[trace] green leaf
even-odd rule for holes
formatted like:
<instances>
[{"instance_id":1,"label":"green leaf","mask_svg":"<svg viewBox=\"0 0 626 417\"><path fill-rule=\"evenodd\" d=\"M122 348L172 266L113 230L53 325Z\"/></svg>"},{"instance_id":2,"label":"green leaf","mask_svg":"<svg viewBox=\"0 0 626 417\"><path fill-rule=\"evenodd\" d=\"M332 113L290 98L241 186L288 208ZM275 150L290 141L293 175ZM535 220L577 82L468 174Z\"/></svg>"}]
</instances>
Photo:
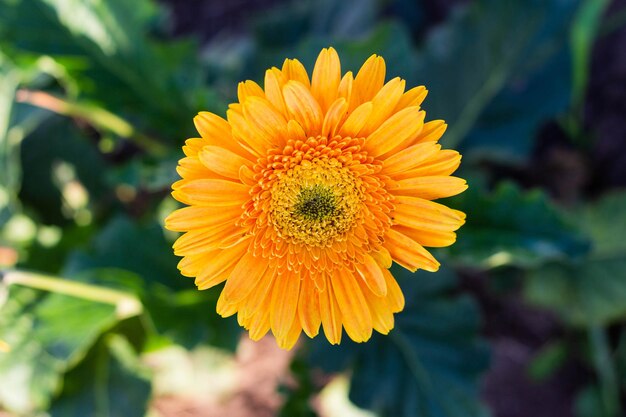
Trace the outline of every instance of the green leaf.
<instances>
[{"instance_id":1,"label":"green leaf","mask_svg":"<svg viewBox=\"0 0 626 417\"><path fill-rule=\"evenodd\" d=\"M608 0L583 0L577 12L571 33L571 46L573 54L573 101L575 106L579 106L583 104L584 96L587 90L587 84L589 75L591 59L591 50L599 30L600 23L605 11L610 3Z\"/></svg>"},{"instance_id":2,"label":"green leaf","mask_svg":"<svg viewBox=\"0 0 626 417\"><path fill-rule=\"evenodd\" d=\"M171 342L191 349L202 343L204 343L231 351L235 350L241 335L241 329L234 317L224 319L216 313L216 306L220 291L216 288L201 292L195 289L175 292L162 288L156 288L145 295L143 302L157 333Z\"/></svg>"},{"instance_id":3,"label":"green leaf","mask_svg":"<svg viewBox=\"0 0 626 417\"><path fill-rule=\"evenodd\" d=\"M602 403L601 390L597 385L588 385L578 394L574 404L574 412L576 417L613 417L606 414Z\"/></svg>"},{"instance_id":4,"label":"green leaf","mask_svg":"<svg viewBox=\"0 0 626 417\"><path fill-rule=\"evenodd\" d=\"M359 345L346 340L340 345L333 347L322 341L314 346L311 363L329 370L335 371L350 366L352 370L350 398L357 406L375 411L382 417L458 417L485 416L486 412L478 400L478 376L487 369L489 355L486 346L478 337L480 321L478 310L472 300L466 296L446 296L448 292L455 288L456 278L450 270L442 270L436 274L421 272L413 275L399 270L394 273L402 287L407 303L405 310L396 315L396 326L387 336L375 334L369 342Z\"/></svg>"},{"instance_id":5,"label":"green leaf","mask_svg":"<svg viewBox=\"0 0 626 417\"><path fill-rule=\"evenodd\" d=\"M255 39L259 44L260 48L274 49L297 44L309 36L330 38L337 41L364 36L374 25L376 16L380 8L375 0L356 0L349 3L330 0L305 0L275 8L257 18L254 26L255 32Z\"/></svg>"},{"instance_id":6,"label":"green leaf","mask_svg":"<svg viewBox=\"0 0 626 417\"><path fill-rule=\"evenodd\" d=\"M622 214L626 209L626 192L607 196L576 215L577 223L592 237L592 250L586 257L572 261L553 262L529 272L525 290L526 297L535 304L553 309L560 313L564 319L573 324L582 326L595 325L603 325L626 317L626 246L623 237L626 232L626 219Z\"/></svg>"},{"instance_id":7,"label":"green leaf","mask_svg":"<svg viewBox=\"0 0 626 417\"><path fill-rule=\"evenodd\" d=\"M317 415L313 410L311 403L311 397L318 393L312 380L311 369L308 363L303 358L296 356L292 361L290 367L290 373L296 382L295 386L291 385L285 387L281 387L281 392L285 398L283 405L280 410L278 417L316 417Z\"/></svg>"},{"instance_id":8,"label":"green leaf","mask_svg":"<svg viewBox=\"0 0 626 417\"><path fill-rule=\"evenodd\" d=\"M59 389L62 374L70 368L82 360L101 333L110 328L117 322L114 306L58 294L45 295L40 292L22 288L11 287L9 297L6 303L0 310L0 339L7 343L11 350L7 353L0 353L0 372L3 376L3 384L0 384L0 407L19 413L27 414L48 408L51 396Z\"/></svg>"},{"instance_id":9,"label":"green leaf","mask_svg":"<svg viewBox=\"0 0 626 417\"><path fill-rule=\"evenodd\" d=\"M482 0L472 3L466 10L458 13L443 25L432 32L418 55L418 64L409 81L427 85L430 93L425 105L430 118L442 118L451 125L442 142L449 147L456 147L466 136L477 122L481 130L501 129L503 119L515 125L527 125L520 135L514 129L509 129L504 140L500 135L501 143L509 146L519 141L528 141L527 132L550 113L559 111L566 102L559 97L551 107L538 113L532 108L543 105L545 91L540 89L543 83L532 88L532 104L524 112L512 112L515 107L516 91L528 89L524 84L536 77L543 78L542 69L555 64L549 60L559 49L565 46L572 14L578 4L578 0L517 0L513 1ZM506 100L510 112L497 105ZM555 94L559 96L564 90L560 87ZM529 125L527 118L534 122ZM563 78L563 73L555 73ZM524 145L526 151L530 146Z\"/></svg>"},{"instance_id":10,"label":"green leaf","mask_svg":"<svg viewBox=\"0 0 626 417\"><path fill-rule=\"evenodd\" d=\"M513 164L522 164L531 154L535 142L534 139L538 130L544 122L566 110L570 102L571 90L570 72L571 58L568 50L563 47L543 64L545 65L529 74L514 74L509 82L484 110L472 128L459 146L459 150L467 160L488 159L509 166Z\"/></svg>"},{"instance_id":11,"label":"green leaf","mask_svg":"<svg viewBox=\"0 0 626 417\"><path fill-rule=\"evenodd\" d=\"M24 52L49 56L65 66L66 77L72 80L78 87L78 93L93 102L120 116L130 114L142 130L148 128L165 133L169 137L191 134L190 115L209 104L210 92L203 84L203 71L201 66L189 57L197 57L195 45L188 42L155 42L149 36L149 26L155 17L156 9L150 0L138 0L131 3L121 0L113 0L105 2L89 2L73 0L1 0L0 5L0 39L7 39L6 43L15 48L15 55ZM180 133L180 126L189 126L189 131Z\"/></svg>"},{"instance_id":12,"label":"green leaf","mask_svg":"<svg viewBox=\"0 0 626 417\"><path fill-rule=\"evenodd\" d=\"M526 297L532 302L537 305L555 310L566 320L572 324L582 326L590 324L605 324L626 317L626 306L624 302L626 298L626 258L623 253L619 258L590 259L569 263L552 263L529 273L525 290Z\"/></svg>"},{"instance_id":13,"label":"green leaf","mask_svg":"<svg viewBox=\"0 0 626 417\"><path fill-rule=\"evenodd\" d=\"M472 186L465 192L452 200L451 206L467 213L467 223L458 231L458 240L449 250L454 258L464 264L482 267L493 267L505 265L528 266L537 265L552 259L582 256L587 252L589 246L587 241L561 213L550 203L545 195L539 191L523 192L511 183L502 183L492 194L488 195Z\"/></svg>"},{"instance_id":14,"label":"green leaf","mask_svg":"<svg viewBox=\"0 0 626 417\"><path fill-rule=\"evenodd\" d=\"M176 267L178 260L173 254L170 243L165 240L162 228L157 223L139 224L126 217L120 216L111 220L97 235L87 251L77 251L71 255L64 269L64 275L71 276L79 273L83 276L94 276L94 269L103 268L116 268L140 275L136 280L120 279L116 283L110 280L108 284L100 279L91 282L96 284L128 289L132 287L132 291L140 297L151 320L153 330L162 342L167 341L191 348L201 343L206 343L229 350L235 349L241 331L234 318L223 319L216 312L216 306L219 293L217 289L202 292L195 289L193 281L180 275Z\"/></svg>"},{"instance_id":15,"label":"green leaf","mask_svg":"<svg viewBox=\"0 0 626 417\"><path fill-rule=\"evenodd\" d=\"M82 134L70 120L54 116L45 121L23 140L21 148L21 164L29 169L24 170L20 195L21 200L35 209L44 223L61 224L67 223L72 211L68 209L63 191L63 187L75 179L84 187L89 207L96 208L102 204L108 188L101 174L106 170L106 165L100 153ZM59 175L69 170L69 175Z\"/></svg>"},{"instance_id":16,"label":"green leaf","mask_svg":"<svg viewBox=\"0 0 626 417\"><path fill-rule=\"evenodd\" d=\"M4 225L11 215L15 210L16 198L20 179L19 148L14 138L9 137L10 128L12 124L13 103L15 94L20 80L20 76L19 72L0 51L0 226Z\"/></svg>"},{"instance_id":17,"label":"green leaf","mask_svg":"<svg viewBox=\"0 0 626 417\"><path fill-rule=\"evenodd\" d=\"M147 371L142 368L132 347L122 335L112 334L104 337L92 350L87 358L78 366L66 375L64 382L63 390L58 398L53 402L50 412L51 417L67 417L100 416L115 417L142 416L146 413L151 391L151 387Z\"/></svg>"},{"instance_id":18,"label":"green leaf","mask_svg":"<svg viewBox=\"0 0 626 417\"><path fill-rule=\"evenodd\" d=\"M528 374L533 380L539 382L544 380L555 373L564 363L567 360L568 352L567 348L564 342L560 341L552 342L541 348L541 349L534 357L528 368Z\"/></svg>"},{"instance_id":19,"label":"green leaf","mask_svg":"<svg viewBox=\"0 0 626 417\"><path fill-rule=\"evenodd\" d=\"M166 241L161 226L154 222L143 224L135 222L124 216L119 216L110 220L108 224L100 231L86 251L77 251L70 256L64 269L64 275L70 276L78 272L96 268L117 268L133 272L141 276L147 284L159 283L171 288L184 288L186 282L180 275L176 267L178 260L173 254L170 243Z\"/></svg>"}]
</instances>

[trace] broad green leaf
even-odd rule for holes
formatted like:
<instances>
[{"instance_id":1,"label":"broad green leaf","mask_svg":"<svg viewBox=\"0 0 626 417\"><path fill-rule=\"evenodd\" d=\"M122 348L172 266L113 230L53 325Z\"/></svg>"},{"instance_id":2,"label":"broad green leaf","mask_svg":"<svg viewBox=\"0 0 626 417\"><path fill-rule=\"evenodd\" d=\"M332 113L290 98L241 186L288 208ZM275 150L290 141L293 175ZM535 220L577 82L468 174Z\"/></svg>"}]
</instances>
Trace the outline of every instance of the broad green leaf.
<instances>
[{"instance_id":1,"label":"broad green leaf","mask_svg":"<svg viewBox=\"0 0 626 417\"><path fill-rule=\"evenodd\" d=\"M560 51L552 56L538 69L529 74L513 74L509 82L485 109L458 148L467 160L487 159L509 166L523 163L531 154L535 142L534 139L538 130L544 122L566 110L570 102L571 82L570 78L571 58L568 50L561 46Z\"/></svg>"},{"instance_id":2,"label":"broad green leaf","mask_svg":"<svg viewBox=\"0 0 626 417\"><path fill-rule=\"evenodd\" d=\"M0 309L0 338L9 345L10 351L6 353L0 352L0 373L3 377L0 386L0 407L19 413L26 414L47 408L53 395L60 387L62 374L81 361L101 333L114 325L117 321L114 306L58 294L49 294L22 288L12 287L6 304Z\"/></svg>"},{"instance_id":3,"label":"broad green leaf","mask_svg":"<svg viewBox=\"0 0 626 417\"><path fill-rule=\"evenodd\" d=\"M21 165L29 168L23 172L20 196L22 201L35 209L44 223L63 224L76 215L76 207L87 210L101 206L108 190L102 174L106 169L105 161L99 152L69 120L58 117L52 117L40 125L23 140L21 148ZM76 180L84 190L87 200L84 207L79 205L83 203L78 200L78 206L74 207L69 191L77 191Z\"/></svg>"},{"instance_id":4,"label":"broad green leaf","mask_svg":"<svg viewBox=\"0 0 626 417\"><path fill-rule=\"evenodd\" d=\"M195 289L186 290L175 292L162 288L156 288L145 294L143 299L144 305L158 335L172 343L191 349L200 344L207 344L228 350L234 351L240 338L241 330L234 317L224 319L216 313L216 306L220 291L216 289L201 292Z\"/></svg>"},{"instance_id":5,"label":"broad green leaf","mask_svg":"<svg viewBox=\"0 0 626 417\"><path fill-rule=\"evenodd\" d=\"M257 18L254 26L255 32L255 39L259 44L260 48L274 49L280 47L295 45L309 36L318 37L325 37L340 41L350 38L354 39L364 35L374 26L376 15L380 12L381 6L374 0L357 0L350 2L339 2L332 0L304 0L275 8Z\"/></svg>"},{"instance_id":6,"label":"broad green leaf","mask_svg":"<svg viewBox=\"0 0 626 417\"><path fill-rule=\"evenodd\" d=\"M528 373L532 380L539 382L544 380L555 373L564 363L568 358L568 351L567 347L563 341L550 342L550 343L543 347L541 349L534 357L528 367Z\"/></svg>"},{"instance_id":7,"label":"broad green leaf","mask_svg":"<svg viewBox=\"0 0 626 417\"><path fill-rule=\"evenodd\" d=\"M294 416L303 417L315 417L319 415L315 413L311 405L311 397L318 392L313 382L311 372L311 368L307 362L302 357L296 356L292 361L290 367L291 376L298 382L295 385L289 384L289 386L281 387L285 400L280 410L278 417L290 417ZM343 397L347 398L347 388L346 393ZM319 401L324 401L321 397Z\"/></svg>"},{"instance_id":8,"label":"broad green leaf","mask_svg":"<svg viewBox=\"0 0 626 417\"><path fill-rule=\"evenodd\" d=\"M577 262L565 263L552 263L536 270L532 270L529 274L525 291L527 299L538 305L556 310L569 322L576 325L603 324L626 317L626 258L626 254L621 254L618 258L586 259Z\"/></svg>"},{"instance_id":9,"label":"broad green leaf","mask_svg":"<svg viewBox=\"0 0 626 417\"><path fill-rule=\"evenodd\" d=\"M626 210L626 193L609 195L577 214L576 221L580 226L592 239L592 249L588 256L571 261L556 261L529 272L525 290L527 298L533 303L556 310L570 323L583 326L594 324L601 325L626 317L626 246L623 237L626 232L626 218L622 215Z\"/></svg>"},{"instance_id":10,"label":"broad green leaf","mask_svg":"<svg viewBox=\"0 0 626 417\"><path fill-rule=\"evenodd\" d=\"M241 330L234 319L223 319L215 311L219 291L215 289L207 291L198 291L190 278L182 277L176 267L178 260L173 254L170 243L165 240L162 228L154 222L144 225L132 222L129 218L120 216L113 219L97 235L87 251L77 251L70 256L64 270L64 275L71 276L79 272L84 276L93 275L94 268L117 268L138 274L141 279L126 282L141 299L154 327L155 334L159 336L161 342L167 341L191 348L201 343L205 343L230 350L235 348ZM98 279L94 284L124 288L123 280L104 282Z\"/></svg>"},{"instance_id":11,"label":"broad green leaf","mask_svg":"<svg viewBox=\"0 0 626 417\"><path fill-rule=\"evenodd\" d=\"M350 399L359 407L372 410L382 417L461 417L484 416L486 412L478 400L478 377L488 366L488 353L485 344L479 339L478 332L480 321L478 310L472 300L466 296L446 296L448 292L455 288L456 277L451 271L443 270L435 274L419 272L415 275L395 270L407 301L406 310L396 315L396 327L386 336L375 333L370 341L361 345L345 340L338 346L333 347L323 342L316 344L311 363L334 372L350 366L351 372Z\"/></svg>"},{"instance_id":12,"label":"broad green leaf","mask_svg":"<svg viewBox=\"0 0 626 417\"><path fill-rule=\"evenodd\" d=\"M577 417L617 417L623 415L623 410L614 409L610 411L608 410L604 401L602 388L597 384L591 383L580 391L575 399L573 406L574 416Z\"/></svg>"},{"instance_id":13,"label":"broad green leaf","mask_svg":"<svg viewBox=\"0 0 626 417\"><path fill-rule=\"evenodd\" d=\"M411 75L415 60L410 32L406 27L394 20L385 20L376 26L373 17L380 12L380 6L369 0L359 0L359 6L349 3L326 1L319 8L316 2L295 3L292 8L278 10L258 20L257 29L260 33L256 38L234 38L208 45L205 54L207 65L216 71L216 82L225 95L233 97L235 93L234 83L242 79L253 79L262 83L265 69L274 66L280 67L285 58L296 58L302 62L310 73L321 49L331 46L338 51L341 61L342 72L353 71L355 74L368 57L374 54L382 55L386 61L388 78L399 76L406 78ZM351 28L342 17L342 13L349 15ZM316 29L305 30L310 25Z\"/></svg>"},{"instance_id":14,"label":"broad green leaf","mask_svg":"<svg viewBox=\"0 0 626 417\"><path fill-rule=\"evenodd\" d=\"M112 219L104 226L86 251L77 251L70 256L64 270L64 274L69 276L81 271L97 268L117 268L133 272L141 276L147 284L159 283L171 288L185 288L186 281L180 275L176 267L178 260L173 254L170 243L166 241L161 227L155 223L143 224L131 221L129 217L119 216Z\"/></svg>"},{"instance_id":15,"label":"broad green leaf","mask_svg":"<svg viewBox=\"0 0 626 417\"><path fill-rule=\"evenodd\" d=\"M14 139L9 136L11 124L14 97L20 80L19 70L0 52L0 227L2 227L9 218L14 210L15 201L19 184L20 173L19 156L19 149Z\"/></svg>"},{"instance_id":16,"label":"broad green leaf","mask_svg":"<svg viewBox=\"0 0 626 417\"><path fill-rule=\"evenodd\" d=\"M537 265L552 259L581 256L588 250L588 242L560 212L550 203L545 195L539 191L523 192L511 183L504 183L491 194L487 195L482 191L471 186L468 190L453 200L451 206L467 213L467 222L458 232L458 240L449 250L453 257L462 263L482 267L493 267L505 265L530 266Z\"/></svg>"},{"instance_id":17,"label":"broad green leaf","mask_svg":"<svg viewBox=\"0 0 626 417\"><path fill-rule=\"evenodd\" d=\"M135 416L140 417L145 415L151 391L151 385L149 379L149 373L139 364L137 356L129 342L123 336L116 334L111 334L103 337L82 363L65 376L63 389L59 397L55 399L50 410L50 416L55 417L78 417L91 416L122 417Z\"/></svg>"},{"instance_id":18,"label":"broad green leaf","mask_svg":"<svg viewBox=\"0 0 626 417\"><path fill-rule=\"evenodd\" d=\"M153 129L170 137L191 135L192 123L185 124L196 111L209 105L210 91L202 85L203 69L195 60L196 54L195 46L188 42L157 42L148 37L149 25L156 12L154 4L147 0L128 2L121 0L90 2L75 0L1 0L0 5L0 37L15 48L15 55L25 52L49 56L65 66L66 75L78 88L78 94L120 116L131 115L140 129ZM189 126L181 132L181 127Z\"/></svg>"},{"instance_id":19,"label":"broad green leaf","mask_svg":"<svg viewBox=\"0 0 626 417\"><path fill-rule=\"evenodd\" d=\"M574 106L578 106L582 105L587 88L590 69L592 47L595 41L603 15L610 3L608 0L583 0L576 14L571 33L571 45L573 56L573 81L572 85Z\"/></svg>"},{"instance_id":20,"label":"broad green leaf","mask_svg":"<svg viewBox=\"0 0 626 417\"><path fill-rule=\"evenodd\" d=\"M616 372L618 377L618 382L623 389L626 389L626 329L622 329L620 335L618 344L615 355Z\"/></svg>"},{"instance_id":21,"label":"broad green leaf","mask_svg":"<svg viewBox=\"0 0 626 417\"><path fill-rule=\"evenodd\" d=\"M559 87L556 93L555 105L540 112L533 107L545 105L545 91L541 90L541 80L533 81L534 77L544 77L543 69L555 63L549 60L559 49L565 46L572 14L578 4L578 0L517 0L513 1L482 0L470 3L466 10L455 15L440 27L435 29L428 38L423 49L418 54L418 64L410 80L425 84L431 93L425 106L430 118L446 120L450 126L442 142L445 146L456 147L477 123L483 133L495 129L501 131L504 118L513 125L525 127L520 133L512 127L505 137L500 136L501 143L515 150L519 146L516 142L529 140L528 134L547 116L563 109L563 103L568 103L559 96L568 91ZM533 102L521 112L514 111L520 89L525 102ZM557 84L548 88L555 89L562 84ZM521 145L525 151L531 146ZM502 102L506 102L506 107L501 107ZM570 75L566 72L561 77Z\"/></svg>"},{"instance_id":22,"label":"broad green leaf","mask_svg":"<svg viewBox=\"0 0 626 417\"><path fill-rule=\"evenodd\" d=\"M107 172L107 182L113 186L121 186L130 187L135 192L142 190L153 192L161 192L165 190L170 190L172 184L181 178L176 171L176 167L182 154L179 149L175 151L164 157L157 159L150 157L136 158Z\"/></svg>"}]
</instances>

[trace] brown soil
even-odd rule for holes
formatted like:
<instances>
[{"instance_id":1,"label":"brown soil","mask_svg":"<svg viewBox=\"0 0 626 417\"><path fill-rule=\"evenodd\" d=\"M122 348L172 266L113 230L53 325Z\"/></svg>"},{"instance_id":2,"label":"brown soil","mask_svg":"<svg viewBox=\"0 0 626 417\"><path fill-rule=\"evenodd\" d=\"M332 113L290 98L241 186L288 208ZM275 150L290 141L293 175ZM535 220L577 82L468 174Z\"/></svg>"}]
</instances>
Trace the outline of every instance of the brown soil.
<instances>
[{"instance_id":1,"label":"brown soil","mask_svg":"<svg viewBox=\"0 0 626 417\"><path fill-rule=\"evenodd\" d=\"M285 351L277 347L275 340L269 336L256 343L246 337L242 338L236 355L235 376L236 381L234 390L225 398L183 398L178 396L158 397L153 403L153 409L163 417L272 417L276 415L284 400L278 392L278 387L289 382L289 365L293 355L293 351Z\"/></svg>"}]
</instances>

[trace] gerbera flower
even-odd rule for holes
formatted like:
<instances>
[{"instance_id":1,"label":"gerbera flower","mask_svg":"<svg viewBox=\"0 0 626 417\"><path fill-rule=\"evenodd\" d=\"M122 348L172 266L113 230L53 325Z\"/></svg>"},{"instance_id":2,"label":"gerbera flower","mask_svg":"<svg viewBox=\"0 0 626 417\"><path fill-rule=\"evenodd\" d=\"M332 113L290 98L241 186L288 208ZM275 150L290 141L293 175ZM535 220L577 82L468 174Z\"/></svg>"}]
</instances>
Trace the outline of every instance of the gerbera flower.
<instances>
[{"instance_id":1,"label":"gerbera flower","mask_svg":"<svg viewBox=\"0 0 626 417\"><path fill-rule=\"evenodd\" d=\"M256 341L271 330L282 348L292 348L303 330L310 338L317 335L321 326L330 343L340 343L343 328L351 339L360 343L369 339L373 329L386 335L394 326L393 313L403 310L404 297L389 269L393 261L411 271L422 269L435 272L440 265L424 247L444 247L456 240L455 232L464 222L465 214L430 200L455 195L467 189L465 180L451 176L462 159L457 151L443 150L437 142L447 127L442 120L425 122L425 113L420 106L428 91L422 86L405 91L405 81L397 77L385 83L385 61L377 55L370 56L354 78L351 71L342 76L339 57L333 48L322 49L310 78L300 61L287 59L281 68L267 69L263 89L251 80L238 84L238 103L230 104L226 119L204 111L193 120L202 138L187 139L177 170L182 179L173 185L173 197L189 206L173 212L166 220L168 230L185 232L174 244L175 253L183 258L178 266L184 276L194 277L198 289L206 289L226 281L216 309L224 317L237 313L239 322Z\"/></svg>"}]
</instances>

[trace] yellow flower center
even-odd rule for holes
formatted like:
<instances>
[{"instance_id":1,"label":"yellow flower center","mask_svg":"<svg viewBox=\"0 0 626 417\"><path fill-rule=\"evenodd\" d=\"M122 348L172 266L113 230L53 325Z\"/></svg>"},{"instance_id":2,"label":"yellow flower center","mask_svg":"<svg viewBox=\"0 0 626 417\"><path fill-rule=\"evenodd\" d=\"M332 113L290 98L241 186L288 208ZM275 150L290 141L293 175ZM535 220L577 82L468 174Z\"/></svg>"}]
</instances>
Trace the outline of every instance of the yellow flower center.
<instances>
[{"instance_id":1,"label":"yellow flower center","mask_svg":"<svg viewBox=\"0 0 626 417\"><path fill-rule=\"evenodd\" d=\"M303 270L332 273L337 268L349 267L355 263L362 263L364 254L379 250L385 232L391 225L390 214L394 208L391 195L386 191L384 180L378 177L382 164L370 156L362 149L363 139L336 136L330 139L318 136L300 140L288 140L285 146L268 150L266 156L259 158L252 169L253 174L250 192L252 199L246 204L238 225L253 235L252 248L254 255L268 259L272 266L283 268L297 273Z\"/></svg>"},{"instance_id":2,"label":"yellow flower center","mask_svg":"<svg viewBox=\"0 0 626 417\"><path fill-rule=\"evenodd\" d=\"M312 161L306 160L284 173L271 189L270 217L279 237L293 242L322 247L329 246L335 241L345 238L345 234L353 227L360 212L360 205L364 198L360 181L351 172L335 159L316 159Z\"/></svg>"}]
</instances>

